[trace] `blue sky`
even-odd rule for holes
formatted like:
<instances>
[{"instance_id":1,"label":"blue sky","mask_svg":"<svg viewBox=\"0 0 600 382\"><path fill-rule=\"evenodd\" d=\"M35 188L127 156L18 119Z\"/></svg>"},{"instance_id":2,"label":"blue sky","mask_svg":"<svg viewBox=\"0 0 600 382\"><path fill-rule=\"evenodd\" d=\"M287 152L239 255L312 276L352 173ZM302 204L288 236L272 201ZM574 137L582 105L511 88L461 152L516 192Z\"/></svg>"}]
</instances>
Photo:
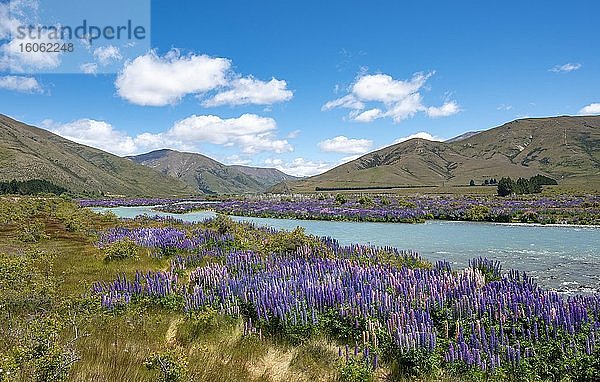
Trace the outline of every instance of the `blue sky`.
<instances>
[{"instance_id":1,"label":"blue sky","mask_svg":"<svg viewBox=\"0 0 600 382\"><path fill-rule=\"evenodd\" d=\"M600 12L600 4L594 1L512 1L494 2L468 1L377 1L369 3L354 1L264 1L176 2L151 1L151 38L146 46L138 45L129 51L124 43L103 41L84 51L89 53L70 73L48 74L48 70L66 71L67 53L41 69L39 62L27 62L16 70L0 58L0 113L50 130L74 140L122 155L145 152L162 147L198 152L228 164L236 163L277 168L295 175L313 175L349 159L417 134L435 139L447 139L467 131L486 129L520 117L586 114L600 114L600 35L595 18ZM1 54L6 56L11 39L9 21L19 17L1 10L9 4L0 0ZM38 14L49 8L50 0L17 0L12 7L33 7ZM108 15L124 12L118 9Z\"/></svg>"}]
</instances>

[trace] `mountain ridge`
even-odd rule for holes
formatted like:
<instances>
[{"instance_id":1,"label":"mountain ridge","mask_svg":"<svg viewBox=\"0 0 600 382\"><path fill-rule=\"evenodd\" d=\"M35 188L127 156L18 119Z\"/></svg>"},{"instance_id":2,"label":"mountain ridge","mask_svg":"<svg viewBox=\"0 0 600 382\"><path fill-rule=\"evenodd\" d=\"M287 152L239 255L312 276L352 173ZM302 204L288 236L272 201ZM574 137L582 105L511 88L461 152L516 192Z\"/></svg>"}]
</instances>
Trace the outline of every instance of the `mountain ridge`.
<instances>
[{"instance_id":1,"label":"mountain ridge","mask_svg":"<svg viewBox=\"0 0 600 382\"><path fill-rule=\"evenodd\" d=\"M71 141L46 130L17 121L0 113L0 180L21 180L44 179L77 193L90 193L129 196L180 196L194 194L194 190L185 184L159 174L151 169L140 166L127 159L105 152L101 150Z\"/></svg>"},{"instance_id":2,"label":"mountain ridge","mask_svg":"<svg viewBox=\"0 0 600 382\"><path fill-rule=\"evenodd\" d=\"M468 185L471 179L480 184L486 179L508 176L515 178L522 177L528 178L539 173L554 178L558 181L579 182L590 181L595 189L600 189L600 116L561 116L520 119L464 137L464 134L445 142L431 141L420 138L415 138L380 149L338 166L324 173L300 180L274 186L269 192L307 192L322 188L328 189L393 187L458 186Z\"/></svg>"},{"instance_id":3,"label":"mountain ridge","mask_svg":"<svg viewBox=\"0 0 600 382\"><path fill-rule=\"evenodd\" d=\"M204 155L197 153L182 152L170 149L162 149L147 153L126 157L139 164L150 167L164 174L184 182L199 191L208 194L232 194L264 192L268 188L282 181L298 179L273 168L265 168L235 165L226 165Z\"/></svg>"}]
</instances>

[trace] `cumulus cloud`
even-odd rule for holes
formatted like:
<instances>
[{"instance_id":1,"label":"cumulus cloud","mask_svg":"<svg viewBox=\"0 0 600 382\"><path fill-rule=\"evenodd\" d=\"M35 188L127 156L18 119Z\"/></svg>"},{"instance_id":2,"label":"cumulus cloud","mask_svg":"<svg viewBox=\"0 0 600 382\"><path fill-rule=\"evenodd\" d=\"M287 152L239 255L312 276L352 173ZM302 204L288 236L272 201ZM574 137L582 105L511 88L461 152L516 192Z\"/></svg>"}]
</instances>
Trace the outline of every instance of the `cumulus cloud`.
<instances>
[{"instance_id":1,"label":"cumulus cloud","mask_svg":"<svg viewBox=\"0 0 600 382\"><path fill-rule=\"evenodd\" d=\"M359 112L351 112L351 114L354 120L360 122L370 122L376 119L381 117L383 114L381 110L377 108L373 108L365 111Z\"/></svg>"},{"instance_id":2,"label":"cumulus cloud","mask_svg":"<svg viewBox=\"0 0 600 382\"><path fill-rule=\"evenodd\" d=\"M126 155L135 153L138 146L138 142L126 133L115 129L112 125L104 121L100 121L91 119L80 119L64 124L59 124L51 120L46 120L42 122L42 126L48 130L63 137L81 144L93 147L119 155Z\"/></svg>"},{"instance_id":3,"label":"cumulus cloud","mask_svg":"<svg viewBox=\"0 0 600 382\"><path fill-rule=\"evenodd\" d=\"M34 17L37 13L38 5L38 1L26 1L14 0L9 2L4 2L0 4L0 40L7 40L0 47L0 70L4 70L9 69L13 72L25 73L23 72L53 69L59 66L61 62L60 56L62 52L30 52L22 51L21 44L36 43L57 43L62 41L49 37L50 31L45 30L33 39L28 35L21 38L14 38L10 39L11 35L15 36L19 25L37 25L34 21Z\"/></svg>"},{"instance_id":4,"label":"cumulus cloud","mask_svg":"<svg viewBox=\"0 0 600 382\"><path fill-rule=\"evenodd\" d=\"M0 88L10 90L27 93L31 93L42 92L41 87L35 78L31 77L21 76L14 76L10 75L0 77Z\"/></svg>"},{"instance_id":5,"label":"cumulus cloud","mask_svg":"<svg viewBox=\"0 0 600 382\"><path fill-rule=\"evenodd\" d=\"M421 91L433 73L415 73L411 79L405 80L398 80L386 74L361 74L351 86L347 95L325 103L322 107L323 111L339 108L351 109L348 115L348 119L360 122L371 122L376 119L383 118L390 118L397 123L405 119L413 117L419 112L423 112L431 118L443 117L455 114L460 111L459 105L454 101L448 101L440 106L427 106L423 104ZM376 107L367 108L367 104L372 105L376 103Z\"/></svg>"},{"instance_id":6,"label":"cumulus cloud","mask_svg":"<svg viewBox=\"0 0 600 382\"><path fill-rule=\"evenodd\" d=\"M593 115L600 114L600 103L592 103L580 109L579 114L582 115Z\"/></svg>"},{"instance_id":7,"label":"cumulus cloud","mask_svg":"<svg viewBox=\"0 0 600 382\"><path fill-rule=\"evenodd\" d=\"M275 138L276 123L274 119L259 116L252 114L244 114L237 118L222 119L218 116L210 115L191 116L176 123L167 135L183 141L199 141L228 146L239 146L243 153L251 154L266 151L280 153L294 150L286 139L279 139Z\"/></svg>"},{"instance_id":8,"label":"cumulus cloud","mask_svg":"<svg viewBox=\"0 0 600 382\"><path fill-rule=\"evenodd\" d=\"M232 81L230 85L230 89L219 92L209 99L204 101L203 106L210 107L225 105L241 105L246 104L269 105L290 100L293 96L293 92L287 89L287 85L286 81L273 78L267 82L258 80L252 77L239 78Z\"/></svg>"},{"instance_id":9,"label":"cumulus cloud","mask_svg":"<svg viewBox=\"0 0 600 382\"><path fill-rule=\"evenodd\" d=\"M402 137L395 140L394 143L400 143L414 138L418 138L425 139L431 141L443 141L444 139L426 132L417 132L417 133L409 135L409 136Z\"/></svg>"},{"instance_id":10,"label":"cumulus cloud","mask_svg":"<svg viewBox=\"0 0 600 382\"><path fill-rule=\"evenodd\" d=\"M28 36L21 39L13 39L6 43L0 46L0 53L4 58L4 62L8 64L12 72L25 72L37 70L42 70L53 69L59 66L61 62L60 56L61 52L48 52L34 51L30 52L22 51L21 44L35 43L48 44L60 42L61 41L48 36L48 30L40 35L40 38L32 39Z\"/></svg>"},{"instance_id":11,"label":"cumulus cloud","mask_svg":"<svg viewBox=\"0 0 600 382\"><path fill-rule=\"evenodd\" d=\"M307 160L301 156L290 161L284 161L281 159L265 159L265 166L275 168L287 174L299 177L304 177L316 175L324 172L334 167L333 164L327 162Z\"/></svg>"},{"instance_id":12,"label":"cumulus cloud","mask_svg":"<svg viewBox=\"0 0 600 382\"><path fill-rule=\"evenodd\" d=\"M277 130L276 122L271 118L262 117L252 114L245 114L237 118L224 119L213 115L193 115L177 122L168 130L157 133L144 132L132 137L128 133L116 129L108 122L89 119L81 119L64 124L60 124L49 120L43 122L42 126L48 130L76 142L101 149L119 155L130 155L161 148L169 148L186 151L199 151L202 143L209 143L237 149L243 154L250 155L265 152L283 153L293 151L293 147L287 140L277 138L276 134Z\"/></svg>"},{"instance_id":13,"label":"cumulus cloud","mask_svg":"<svg viewBox=\"0 0 600 382\"><path fill-rule=\"evenodd\" d=\"M120 61L123 58L120 52L119 48L112 45L107 45L109 46L99 47L94 50L93 55L100 64L104 66L116 61Z\"/></svg>"},{"instance_id":14,"label":"cumulus cloud","mask_svg":"<svg viewBox=\"0 0 600 382\"><path fill-rule=\"evenodd\" d=\"M184 56L177 49L173 49L164 56L160 56L153 50L127 63L119 74L115 83L119 95L124 99L132 103L144 106L163 106L177 103L187 95L193 95L206 99L201 103L206 107L212 107L226 105L243 105L247 104L264 105L269 105L290 100L293 96L293 92L287 88L287 82L274 78L268 81L262 81L251 76L243 77L231 70L231 61L225 58L212 57L205 55L188 54ZM104 51L104 57L114 59L117 52L111 51Z\"/></svg>"},{"instance_id":15,"label":"cumulus cloud","mask_svg":"<svg viewBox=\"0 0 600 382\"><path fill-rule=\"evenodd\" d=\"M583 66L579 63L567 63L563 65L557 65L549 69L549 71L554 72L570 72L575 71L581 68Z\"/></svg>"},{"instance_id":16,"label":"cumulus cloud","mask_svg":"<svg viewBox=\"0 0 600 382\"><path fill-rule=\"evenodd\" d=\"M444 103L441 107L429 107L426 109L426 113L429 117L433 118L437 118L449 116L458 113L460 109L457 103L453 101Z\"/></svg>"},{"instance_id":17,"label":"cumulus cloud","mask_svg":"<svg viewBox=\"0 0 600 382\"><path fill-rule=\"evenodd\" d=\"M119 95L131 103L147 106L163 106L176 103L184 96L190 94L200 94L227 84L226 74L231 65L230 61L224 58L215 58L204 55L188 55L182 56L178 50L172 50L164 56L158 56L154 50L127 63L117 77L115 84Z\"/></svg>"},{"instance_id":18,"label":"cumulus cloud","mask_svg":"<svg viewBox=\"0 0 600 382\"><path fill-rule=\"evenodd\" d=\"M333 138L325 140L319 143L318 146L322 151L328 152L332 152L348 154L361 154L369 151L372 146L373 141L366 139L351 139L344 136L338 136Z\"/></svg>"}]
</instances>

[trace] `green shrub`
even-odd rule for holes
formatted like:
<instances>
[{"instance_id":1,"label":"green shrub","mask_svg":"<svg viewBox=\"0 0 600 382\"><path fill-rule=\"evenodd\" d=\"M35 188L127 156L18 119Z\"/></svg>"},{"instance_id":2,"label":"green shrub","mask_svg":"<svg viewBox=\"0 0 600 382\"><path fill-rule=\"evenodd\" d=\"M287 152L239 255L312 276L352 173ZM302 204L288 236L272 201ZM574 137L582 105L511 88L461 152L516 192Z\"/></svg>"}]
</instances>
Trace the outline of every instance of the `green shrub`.
<instances>
[{"instance_id":1,"label":"green shrub","mask_svg":"<svg viewBox=\"0 0 600 382\"><path fill-rule=\"evenodd\" d=\"M34 243L49 237L45 232L45 226L44 222L40 219L34 219L34 220L21 223L19 229L19 240L29 243Z\"/></svg>"},{"instance_id":2,"label":"green shrub","mask_svg":"<svg viewBox=\"0 0 600 382\"><path fill-rule=\"evenodd\" d=\"M358 200L359 204L363 205L364 206L372 205L373 204L373 200L370 197L366 196L361 196Z\"/></svg>"},{"instance_id":3,"label":"green shrub","mask_svg":"<svg viewBox=\"0 0 600 382\"><path fill-rule=\"evenodd\" d=\"M369 364L364 361L354 359L350 359L347 363L343 364L339 367L339 375L337 381L340 382L369 382L373 381L373 373L371 368Z\"/></svg>"},{"instance_id":4,"label":"green shrub","mask_svg":"<svg viewBox=\"0 0 600 382\"><path fill-rule=\"evenodd\" d=\"M335 196L335 200L337 204L341 205L346 203L347 201L346 197L342 194L338 194Z\"/></svg>"},{"instance_id":5,"label":"green shrub","mask_svg":"<svg viewBox=\"0 0 600 382\"><path fill-rule=\"evenodd\" d=\"M108 262L116 260L123 260L128 259L137 258L138 254L138 246L130 239L127 238L113 243L106 248L104 260Z\"/></svg>"},{"instance_id":6,"label":"green shrub","mask_svg":"<svg viewBox=\"0 0 600 382\"><path fill-rule=\"evenodd\" d=\"M490 211L488 206L476 205L478 206L473 206L466 212L465 217L466 220L475 221L484 221L488 220Z\"/></svg>"}]
</instances>

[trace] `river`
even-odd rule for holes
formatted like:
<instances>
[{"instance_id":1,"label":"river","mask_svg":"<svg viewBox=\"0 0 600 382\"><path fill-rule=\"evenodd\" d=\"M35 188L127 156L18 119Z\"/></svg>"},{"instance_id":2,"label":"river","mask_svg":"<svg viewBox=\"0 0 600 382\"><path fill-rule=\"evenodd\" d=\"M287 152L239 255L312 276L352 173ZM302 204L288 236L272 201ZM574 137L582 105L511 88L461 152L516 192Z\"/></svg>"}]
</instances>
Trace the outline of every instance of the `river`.
<instances>
[{"instance_id":1,"label":"river","mask_svg":"<svg viewBox=\"0 0 600 382\"><path fill-rule=\"evenodd\" d=\"M537 280L540 285L569 294L600 292L600 227L568 226L551 226L441 221L429 221L417 224L325 221L259 218L233 216L233 220L250 222L279 229L289 230L299 226L304 227L307 233L320 236L329 236L339 240L342 244L359 243L416 250L425 258L434 261L446 258L455 268L465 267L471 258L481 256L500 261L504 269L514 268L525 271ZM111 211L120 217L130 218L141 214L165 216L170 216L187 221L200 221L214 216L214 212L202 211L180 214L173 214L154 211L151 206L134 207L94 208L98 212Z\"/></svg>"}]
</instances>

